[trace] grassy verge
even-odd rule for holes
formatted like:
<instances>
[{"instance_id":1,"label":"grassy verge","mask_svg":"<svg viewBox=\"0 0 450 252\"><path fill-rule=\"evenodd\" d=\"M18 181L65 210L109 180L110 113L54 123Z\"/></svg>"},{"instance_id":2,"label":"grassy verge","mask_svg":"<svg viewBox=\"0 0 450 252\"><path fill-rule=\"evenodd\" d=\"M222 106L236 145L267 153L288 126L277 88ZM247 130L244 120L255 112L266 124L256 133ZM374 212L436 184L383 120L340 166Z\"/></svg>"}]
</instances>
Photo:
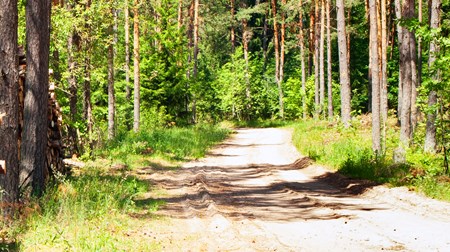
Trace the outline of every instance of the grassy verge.
<instances>
[{"instance_id":1,"label":"grassy verge","mask_svg":"<svg viewBox=\"0 0 450 252\"><path fill-rule=\"evenodd\" d=\"M166 165L169 163L173 165L179 162L199 158L204 156L209 148L226 138L231 131L228 129L211 125L199 125L197 126L181 128L176 127L170 128L159 128L144 130L137 133L131 132L122 134L109 143L104 148L94 151L94 157L101 159L106 159L113 163L120 163L131 169L138 167L142 167L156 165L162 161Z\"/></svg>"},{"instance_id":2,"label":"grassy verge","mask_svg":"<svg viewBox=\"0 0 450 252\"><path fill-rule=\"evenodd\" d=\"M395 120L390 120L388 124L386 148L386 154L381 157L374 157L371 148L371 136L370 119L366 117L361 117L354 121L351 128L345 129L341 126L330 122L310 120L293 124L294 130L293 142L302 154L310 156L318 163L351 177L367 179L382 183L387 183L393 186L405 186L423 193L431 197L443 200L450 201L450 180L448 176L442 174L442 157L438 155L423 154L418 146L407 151L407 164L394 164L392 159L394 150L398 145L398 129L395 125Z\"/></svg>"},{"instance_id":3,"label":"grassy verge","mask_svg":"<svg viewBox=\"0 0 450 252\"><path fill-rule=\"evenodd\" d=\"M128 172L110 172L112 164L123 163L131 170L141 167L164 163L172 164L181 161L202 157L212 145L224 139L231 131L217 127L206 125L187 128L173 128L146 130L136 133L123 134L103 148L95 151L96 161L89 161L87 166L75 175L68 177L60 177L50 184L43 197L29 201L22 212L21 219L13 227L9 227L7 236L14 239L13 243L0 247L0 252L4 249L18 249L26 251L148 251L160 250L159 245L139 234L138 229L146 225L154 218L152 214L163 202L147 198L149 190L154 195L154 190L148 182L128 174L133 174Z\"/></svg>"}]
</instances>

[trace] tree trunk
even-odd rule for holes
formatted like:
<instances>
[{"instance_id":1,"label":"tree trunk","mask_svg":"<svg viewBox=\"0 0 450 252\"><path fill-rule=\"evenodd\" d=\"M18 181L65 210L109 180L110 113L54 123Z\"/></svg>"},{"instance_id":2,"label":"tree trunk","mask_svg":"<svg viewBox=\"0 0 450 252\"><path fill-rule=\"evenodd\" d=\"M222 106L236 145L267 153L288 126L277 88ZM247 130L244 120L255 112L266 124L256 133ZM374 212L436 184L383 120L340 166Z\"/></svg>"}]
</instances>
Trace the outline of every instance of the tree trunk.
<instances>
[{"instance_id":1,"label":"tree trunk","mask_svg":"<svg viewBox=\"0 0 450 252\"><path fill-rule=\"evenodd\" d=\"M424 147L424 151L434 153L436 150L436 127L437 109L433 107L435 107L437 103L437 94L435 90L431 90L428 96L428 107L433 110L427 113L426 133ZM441 11L441 0L431 0L430 17L430 29L436 29L440 27ZM437 40L433 39L430 43L428 67L433 69L435 62L440 51L440 48ZM440 74L438 70L434 70L432 77L433 81L440 82Z\"/></svg>"},{"instance_id":2,"label":"tree trunk","mask_svg":"<svg viewBox=\"0 0 450 252\"><path fill-rule=\"evenodd\" d=\"M387 59L387 45L388 41L387 34L387 23L386 16L387 18L386 7L386 0L381 0L381 51L380 50L381 56L381 63L380 68L381 72L380 85L380 105L381 125L380 123L381 131L381 136L382 150L384 153L386 146L386 125L388 117L388 92Z\"/></svg>"},{"instance_id":3,"label":"tree trunk","mask_svg":"<svg viewBox=\"0 0 450 252\"><path fill-rule=\"evenodd\" d=\"M274 26L274 39L275 61L275 79L278 89L279 97L279 101L280 117L284 119L284 112L283 95L280 77L280 52L279 33L277 19L277 0L271 0Z\"/></svg>"},{"instance_id":4,"label":"tree trunk","mask_svg":"<svg viewBox=\"0 0 450 252\"><path fill-rule=\"evenodd\" d=\"M315 71L314 69L315 97L314 101L315 113L313 117L318 118L320 114L320 62L319 64L320 58L320 25L321 25L319 20L320 16L319 11L319 0L315 0L315 21L316 19L314 30L315 28L314 49L314 61Z\"/></svg>"},{"instance_id":5,"label":"tree trunk","mask_svg":"<svg viewBox=\"0 0 450 252\"><path fill-rule=\"evenodd\" d=\"M412 99L415 77L415 41L413 32L410 31L403 27L402 26L403 41L402 46L400 49L400 62L402 82L402 110L401 117L400 140L400 148L403 149L409 147L412 131L411 118L412 118L411 114L413 105L412 103L413 99ZM406 20L414 18L414 0L405 0L402 6L402 18Z\"/></svg>"},{"instance_id":6,"label":"tree trunk","mask_svg":"<svg viewBox=\"0 0 450 252\"><path fill-rule=\"evenodd\" d=\"M319 56L320 78L319 76L320 84L320 89L319 106L320 104L319 112L325 118L325 85L325 68L324 64L325 58L324 46L325 40L325 1L321 0L320 25L320 41Z\"/></svg>"},{"instance_id":7,"label":"tree trunk","mask_svg":"<svg viewBox=\"0 0 450 252\"><path fill-rule=\"evenodd\" d=\"M370 33L370 37L371 63L370 68L372 72L372 137L372 148L375 154L381 154L380 129L380 76L378 44L378 36L377 13L377 7L376 0L369 0L369 5Z\"/></svg>"},{"instance_id":8,"label":"tree trunk","mask_svg":"<svg viewBox=\"0 0 450 252\"><path fill-rule=\"evenodd\" d=\"M77 131L74 125L77 119L78 109L77 110L78 96L77 92L78 88L78 85L76 77L77 74L76 71L78 67L75 58L75 53L78 49L79 38L75 31L72 31L68 39L68 70L69 74L68 78L69 92L69 110L71 124L69 124L68 129L68 134L70 145L72 148L72 152L78 153L78 142Z\"/></svg>"},{"instance_id":9,"label":"tree trunk","mask_svg":"<svg viewBox=\"0 0 450 252\"><path fill-rule=\"evenodd\" d=\"M301 89L302 87L302 109L303 119L307 119L307 114L306 93L306 79L305 58L304 42L303 27L303 5L302 0L299 0L299 42L300 48L301 68L302 75L301 79L302 83Z\"/></svg>"},{"instance_id":10,"label":"tree trunk","mask_svg":"<svg viewBox=\"0 0 450 252\"><path fill-rule=\"evenodd\" d=\"M115 100L114 77L114 42L111 42L108 46L108 139L113 139L115 135ZM114 37L114 33L112 25L110 28L110 35ZM116 10L111 10L114 11Z\"/></svg>"},{"instance_id":11,"label":"tree trunk","mask_svg":"<svg viewBox=\"0 0 450 252\"><path fill-rule=\"evenodd\" d=\"M316 22L314 13L315 13L311 3L310 13L309 14L310 18L309 37L308 41L309 46L308 57L308 76L311 76L313 73L313 66L315 63L315 59L314 57L315 53L314 49L315 49L315 23Z\"/></svg>"},{"instance_id":12,"label":"tree trunk","mask_svg":"<svg viewBox=\"0 0 450 252\"><path fill-rule=\"evenodd\" d=\"M26 7L26 33L27 53L26 51L27 65L26 78L24 88L24 127L22 133L21 159L20 161L21 173L30 179L24 183L27 184L31 182L33 193L40 196L44 189L44 182L48 172L46 165L47 132L48 122L48 99L49 67L50 27L50 15L51 1L47 0L42 0L38 1L28 1Z\"/></svg>"},{"instance_id":13,"label":"tree trunk","mask_svg":"<svg viewBox=\"0 0 450 252\"><path fill-rule=\"evenodd\" d=\"M124 14L125 22L124 26L125 34L125 92L126 100L128 103L131 99L130 77L130 43L129 22L129 7L128 0L125 0L125 5Z\"/></svg>"},{"instance_id":14,"label":"tree trunk","mask_svg":"<svg viewBox=\"0 0 450 252\"><path fill-rule=\"evenodd\" d=\"M18 59L17 55L18 47L18 39L17 35L18 23L18 18L17 1L9 0L0 0L0 50L2 57L0 61L0 96L0 138L2 142L0 146L0 202L9 204L3 204L3 214L11 216L13 213L13 203L17 203L19 196L19 192L18 188L19 184L19 145L18 141L19 137L19 115L18 110L19 106L18 93Z\"/></svg>"},{"instance_id":15,"label":"tree trunk","mask_svg":"<svg viewBox=\"0 0 450 252\"><path fill-rule=\"evenodd\" d=\"M139 52L140 48L139 35L139 4L140 6L139 0L134 0L133 12L134 16L134 38L133 36L134 44L133 52L134 58L134 124L133 128L135 132L139 131L140 127L140 56Z\"/></svg>"},{"instance_id":16,"label":"tree trunk","mask_svg":"<svg viewBox=\"0 0 450 252\"><path fill-rule=\"evenodd\" d=\"M246 102L248 111L247 112L247 113L250 117L251 99L251 89L250 85L249 66L249 53L248 42L250 41L251 37L251 32L248 27L248 23L246 19L242 19L243 33L243 37L242 37L244 53L245 67L245 78L246 84L245 88L246 96L247 101Z\"/></svg>"},{"instance_id":17,"label":"tree trunk","mask_svg":"<svg viewBox=\"0 0 450 252\"><path fill-rule=\"evenodd\" d=\"M84 81L84 102L84 119L86 120L87 124L88 140L90 148L91 151L92 149L92 139L93 125L92 110L91 87L91 73L90 69L91 62L90 55L91 51L90 46L87 41L86 43L85 50L86 50L84 76L85 74Z\"/></svg>"},{"instance_id":18,"label":"tree trunk","mask_svg":"<svg viewBox=\"0 0 450 252\"><path fill-rule=\"evenodd\" d=\"M344 127L349 127L351 118L351 90L349 72L348 66L347 51L347 42L345 24L345 19L344 0L336 0L337 16L337 28L338 38L339 60L340 77L341 93L341 116Z\"/></svg>"},{"instance_id":19,"label":"tree trunk","mask_svg":"<svg viewBox=\"0 0 450 252\"><path fill-rule=\"evenodd\" d=\"M401 121L402 101L403 101L402 97L403 93L402 88L403 88L402 81L402 68L400 65L399 67L398 89L398 102L397 111L398 121L401 125ZM398 44L399 52L401 47L402 49L403 34L403 30L399 23L397 21L396 29L397 27L397 34ZM399 20L402 18L401 11L401 0L394 0L395 7L395 11L396 19Z\"/></svg>"},{"instance_id":20,"label":"tree trunk","mask_svg":"<svg viewBox=\"0 0 450 252\"><path fill-rule=\"evenodd\" d=\"M279 68L280 66L279 75L279 86L280 106L280 115L283 120L284 118L284 97L282 88L282 84L284 80L284 74L285 54L285 50L286 30L286 15L285 11L282 11L282 19L281 30L280 57L280 61ZM282 0L283 7L285 4L286 6L286 0Z\"/></svg>"},{"instance_id":21,"label":"tree trunk","mask_svg":"<svg viewBox=\"0 0 450 252\"><path fill-rule=\"evenodd\" d=\"M331 2L330 4L331 0L326 0L326 9L327 31L327 78L328 100L328 117L331 121L333 117L333 107L332 88L332 61L331 34L330 13L331 6L330 8Z\"/></svg>"}]
</instances>

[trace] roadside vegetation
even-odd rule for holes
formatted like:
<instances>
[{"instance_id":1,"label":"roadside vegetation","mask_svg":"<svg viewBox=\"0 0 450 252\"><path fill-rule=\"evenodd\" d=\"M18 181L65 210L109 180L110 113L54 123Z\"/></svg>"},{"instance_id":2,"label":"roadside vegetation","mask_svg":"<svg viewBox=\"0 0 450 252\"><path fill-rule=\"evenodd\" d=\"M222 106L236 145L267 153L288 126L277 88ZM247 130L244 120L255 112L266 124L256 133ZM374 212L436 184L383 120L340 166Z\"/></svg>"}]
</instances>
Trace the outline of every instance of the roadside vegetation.
<instances>
[{"instance_id":1,"label":"roadside vegetation","mask_svg":"<svg viewBox=\"0 0 450 252\"><path fill-rule=\"evenodd\" d=\"M394 163L393 158L394 152L398 145L399 128L395 118L389 118L387 130L386 151L383 155L375 156L372 150L371 120L369 116L358 116L352 122L352 127L346 128L333 122L314 120L299 121L292 125L294 129L293 141L299 152L310 157L318 163L350 177L366 179L394 186L405 186L433 198L450 201L450 177L444 173L444 158L442 153L432 154L423 152L422 143L418 140L406 152L406 163L402 164ZM424 127L418 127L416 135L423 134Z\"/></svg>"},{"instance_id":2,"label":"roadside vegetation","mask_svg":"<svg viewBox=\"0 0 450 252\"><path fill-rule=\"evenodd\" d=\"M137 133L128 133L122 134L95 151L85 167L74 169L73 174L69 176L58 176L47 186L47 190L40 199L31 199L21 211L20 221L9 227L3 226L5 242L0 245L0 250L23 250L44 251L48 250L75 251L143 251L160 250L159 245L144 237L133 234L133 230L154 218L152 214L163 202L146 198L145 194L156 189L147 181L135 175L138 168L147 167L165 169L176 168L180 162L203 157L210 147L226 138L231 131L217 126L200 125L189 127L177 128L179 127L145 129ZM164 194L156 190L156 194Z\"/></svg>"}]
</instances>

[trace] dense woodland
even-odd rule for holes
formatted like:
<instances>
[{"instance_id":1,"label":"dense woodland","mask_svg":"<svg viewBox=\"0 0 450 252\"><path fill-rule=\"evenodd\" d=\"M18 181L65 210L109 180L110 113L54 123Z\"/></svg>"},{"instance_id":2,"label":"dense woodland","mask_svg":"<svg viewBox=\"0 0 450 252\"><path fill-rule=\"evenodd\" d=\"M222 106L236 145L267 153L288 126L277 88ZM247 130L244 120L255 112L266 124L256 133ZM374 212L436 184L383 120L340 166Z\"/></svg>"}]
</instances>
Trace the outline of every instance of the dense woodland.
<instances>
[{"instance_id":1,"label":"dense woodland","mask_svg":"<svg viewBox=\"0 0 450 252\"><path fill-rule=\"evenodd\" d=\"M245 121L271 119L293 120L311 118L342 122L343 127L352 127L353 116L370 113L374 154L384 156L386 143L386 124L389 117L396 117L400 126L400 143L395 155L398 162L404 161L405 150L414 144L427 152L442 152L446 158L450 140L450 76L449 1L379 0L314 0L273 0L269 1L225 0L208 1L196 0L96 0L54 0L24 1L0 0L0 161L7 175L0 175L4 202L18 202L20 172L34 170L27 182L39 196L44 187L46 138L48 89L50 82L55 84L58 101L63 113L63 130L66 155L90 155L93 149L120 134L155 127L183 126L200 123L215 123L225 120ZM19 46L25 49L27 66L24 90L24 127L19 132L18 67Z\"/></svg>"}]
</instances>

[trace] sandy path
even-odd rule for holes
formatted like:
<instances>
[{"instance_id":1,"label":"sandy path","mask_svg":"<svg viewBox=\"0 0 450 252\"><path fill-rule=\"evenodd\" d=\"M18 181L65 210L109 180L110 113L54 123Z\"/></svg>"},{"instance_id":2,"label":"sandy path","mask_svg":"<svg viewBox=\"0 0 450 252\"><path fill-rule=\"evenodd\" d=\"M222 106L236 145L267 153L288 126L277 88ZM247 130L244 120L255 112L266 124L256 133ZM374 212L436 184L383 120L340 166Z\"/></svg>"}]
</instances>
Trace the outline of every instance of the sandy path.
<instances>
[{"instance_id":1,"label":"sandy path","mask_svg":"<svg viewBox=\"0 0 450 252\"><path fill-rule=\"evenodd\" d=\"M160 198L168 202L157 214L166 217L141 228L139 232L158 242L164 251L382 251L450 251L450 204L423 198L404 189L388 189L382 186L374 187L361 195L356 195L348 190L324 169L310 164L309 160L300 156L290 142L291 136L290 131L281 129L240 129L236 134L213 150L205 159L185 164L181 170L174 172L155 172L147 177L166 192Z\"/></svg>"}]
</instances>

